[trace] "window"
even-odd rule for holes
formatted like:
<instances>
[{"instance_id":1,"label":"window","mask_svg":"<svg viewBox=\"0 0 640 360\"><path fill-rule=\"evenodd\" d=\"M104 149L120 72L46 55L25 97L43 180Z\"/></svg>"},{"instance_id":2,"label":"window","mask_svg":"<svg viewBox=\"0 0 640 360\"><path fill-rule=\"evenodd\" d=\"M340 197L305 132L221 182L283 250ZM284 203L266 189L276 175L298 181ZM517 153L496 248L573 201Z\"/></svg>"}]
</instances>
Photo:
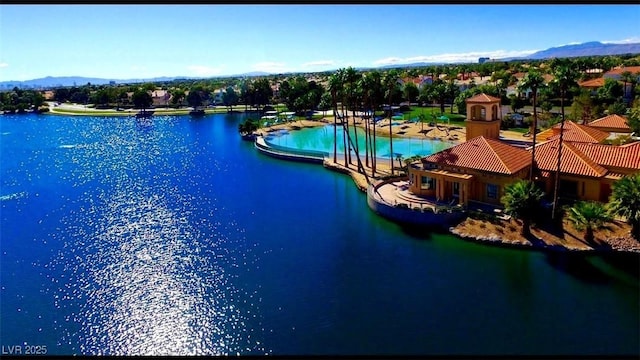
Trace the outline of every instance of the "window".
<instances>
[{"instance_id":1,"label":"window","mask_svg":"<svg viewBox=\"0 0 640 360\"><path fill-rule=\"evenodd\" d=\"M460 183L456 182L454 182L453 185L453 190L452 188L453 196L455 197L459 197L460 193Z\"/></svg>"},{"instance_id":2,"label":"window","mask_svg":"<svg viewBox=\"0 0 640 360\"><path fill-rule=\"evenodd\" d=\"M559 188L559 192L561 197L570 198L577 198L578 196L578 182L576 181L567 180L561 179L560 181Z\"/></svg>"},{"instance_id":3,"label":"window","mask_svg":"<svg viewBox=\"0 0 640 360\"><path fill-rule=\"evenodd\" d=\"M435 189L436 181L435 179L430 177L424 176L422 176L421 179L421 189L432 190L434 190Z\"/></svg>"},{"instance_id":4,"label":"window","mask_svg":"<svg viewBox=\"0 0 640 360\"><path fill-rule=\"evenodd\" d=\"M498 197L498 186L494 184L487 184L487 197L491 199L497 199Z\"/></svg>"},{"instance_id":5,"label":"window","mask_svg":"<svg viewBox=\"0 0 640 360\"><path fill-rule=\"evenodd\" d=\"M482 120L486 120L486 110L483 106L483 108L481 108L480 113L480 119Z\"/></svg>"}]
</instances>

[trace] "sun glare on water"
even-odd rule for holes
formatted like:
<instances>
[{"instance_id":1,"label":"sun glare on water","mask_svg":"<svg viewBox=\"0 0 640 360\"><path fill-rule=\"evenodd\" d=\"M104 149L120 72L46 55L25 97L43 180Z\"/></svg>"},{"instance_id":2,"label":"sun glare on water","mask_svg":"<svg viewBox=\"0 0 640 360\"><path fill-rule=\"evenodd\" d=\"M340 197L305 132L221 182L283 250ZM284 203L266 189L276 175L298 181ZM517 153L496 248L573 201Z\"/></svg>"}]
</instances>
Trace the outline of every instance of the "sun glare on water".
<instances>
[{"instance_id":1,"label":"sun glare on water","mask_svg":"<svg viewBox=\"0 0 640 360\"><path fill-rule=\"evenodd\" d=\"M219 355L251 352L264 353L259 337L247 324L255 304L246 304L246 292L234 286L229 269L247 261L246 255L236 256L237 249L232 244L222 223L216 221L217 207L182 191L168 179L182 171L188 164L190 154L185 151L176 165L167 164L161 143L178 139L166 139L168 132L149 132L137 137L131 128L124 126L88 147L67 149L75 152L78 187L96 183L105 185L85 192L80 210L70 213L63 221L65 228L52 236L64 240L64 247L52 265L60 271L60 279L53 279L58 287L56 306L67 315L65 324L58 324L65 335L62 341L74 346L74 352L81 354L130 355ZM204 206L211 209L210 217L195 218L193 210Z\"/></svg>"}]
</instances>

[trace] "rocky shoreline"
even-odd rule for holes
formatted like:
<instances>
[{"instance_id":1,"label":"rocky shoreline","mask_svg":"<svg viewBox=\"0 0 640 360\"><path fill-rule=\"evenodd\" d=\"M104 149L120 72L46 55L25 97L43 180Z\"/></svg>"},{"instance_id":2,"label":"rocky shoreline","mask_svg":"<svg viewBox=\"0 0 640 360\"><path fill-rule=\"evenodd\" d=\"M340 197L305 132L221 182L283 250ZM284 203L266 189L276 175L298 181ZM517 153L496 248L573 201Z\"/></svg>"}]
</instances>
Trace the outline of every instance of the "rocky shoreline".
<instances>
[{"instance_id":1,"label":"rocky shoreline","mask_svg":"<svg viewBox=\"0 0 640 360\"><path fill-rule=\"evenodd\" d=\"M493 245L516 248L558 252L603 253L630 253L640 255L640 243L630 236L614 237L606 239L606 242L601 246L592 247L587 245L579 246L568 244L548 244L542 238L537 238L536 242L532 242L524 239L508 239L499 235L494 233L484 234L473 234L463 229L455 227L450 227L449 232L464 240Z\"/></svg>"}]
</instances>

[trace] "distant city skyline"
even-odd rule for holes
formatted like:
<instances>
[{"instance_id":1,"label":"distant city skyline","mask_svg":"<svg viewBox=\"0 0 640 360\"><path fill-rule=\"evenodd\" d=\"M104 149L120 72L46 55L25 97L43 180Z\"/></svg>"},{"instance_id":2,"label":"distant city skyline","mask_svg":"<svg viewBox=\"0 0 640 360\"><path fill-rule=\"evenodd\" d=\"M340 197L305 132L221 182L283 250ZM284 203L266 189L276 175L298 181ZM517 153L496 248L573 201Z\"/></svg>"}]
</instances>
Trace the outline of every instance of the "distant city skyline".
<instances>
[{"instance_id":1,"label":"distant city skyline","mask_svg":"<svg viewBox=\"0 0 640 360\"><path fill-rule=\"evenodd\" d=\"M640 19L640 5L309 5L0 5L0 81L22 81L50 76L76 76L111 79L131 79L184 76L191 77L211 77L257 72L277 73L326 71L342 67L370 67L419 62L477 62L479 57L500 58L525 56L547 48L591 41L614 43L640 43L640 31L636 25Z\"/></svg>"}]
</instances>

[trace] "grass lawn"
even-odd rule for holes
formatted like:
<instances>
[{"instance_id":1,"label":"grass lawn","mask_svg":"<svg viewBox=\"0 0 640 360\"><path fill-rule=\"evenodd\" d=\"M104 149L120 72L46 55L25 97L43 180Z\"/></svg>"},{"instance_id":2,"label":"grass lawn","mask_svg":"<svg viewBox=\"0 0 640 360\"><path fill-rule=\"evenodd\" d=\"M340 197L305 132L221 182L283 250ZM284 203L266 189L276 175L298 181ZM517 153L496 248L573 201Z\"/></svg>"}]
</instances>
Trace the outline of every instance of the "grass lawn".
<instances>
[{"instance_id":1,"label":"grass lawn","mask_svg":"<svg viewBox=\"0 0 640 360\"><path fill-rule=\"evenodd\" d=\"M420 115L424 115L428 122L434 121L434 116L436 120L441 115L440 107L417 107L413 106L409 112L405 112L404 116L407 120L419 117ZM446 106L444 115L448 117L451 124L462 125L467 116L450 112L450 107ZM442 120L437 120L438 122L442 123Z\"/></svg>"},{"instance_id":2,"label":"grass lawn","mask_svg":"<svg viewBox=\"0 0 640 360\"><path fill-rule=\"evenodd\" d=\"M511 127L513 128L508 128L507 130L524 134L525 132L526 134L529 130L529 128L517 127Z\"/></svg>"}]
</instances>

